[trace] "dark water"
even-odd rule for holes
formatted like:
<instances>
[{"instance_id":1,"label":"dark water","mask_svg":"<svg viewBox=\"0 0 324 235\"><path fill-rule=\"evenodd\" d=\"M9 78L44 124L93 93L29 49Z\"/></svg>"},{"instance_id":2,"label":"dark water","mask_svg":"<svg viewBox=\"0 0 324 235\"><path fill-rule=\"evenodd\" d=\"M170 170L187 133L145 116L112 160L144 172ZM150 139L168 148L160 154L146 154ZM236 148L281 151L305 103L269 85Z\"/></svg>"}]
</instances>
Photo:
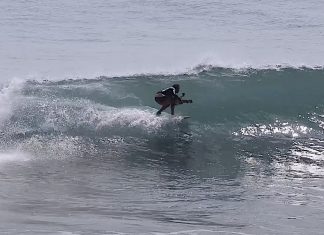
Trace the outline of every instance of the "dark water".
<instances>
[{"instance_id":1,"label":"dark water","mask_svg":"<svg viewBox=\"0 0 324 235\"><path fill-rule=\"evenodd\" d=\"M324 149L323 120L323 69L291 68L257 70L253 69L239 70L202 66L195 69L195 73L175 75L140 75L124 77L100 77L96 79L13 82L1 89L2 115L0 132L1 214L0 230L5 233L18 234L215 234L308 234L322 234L323 225L323 161ZM155 116L158 107L153 98L155 92L174 83L179 83L187 98L193 99L193 104L185 104L176 108L177 116L173 118L166 112L160 117ZM190 115L190 119L182 120L181 115Z\"/></svg>"}]
</instances>

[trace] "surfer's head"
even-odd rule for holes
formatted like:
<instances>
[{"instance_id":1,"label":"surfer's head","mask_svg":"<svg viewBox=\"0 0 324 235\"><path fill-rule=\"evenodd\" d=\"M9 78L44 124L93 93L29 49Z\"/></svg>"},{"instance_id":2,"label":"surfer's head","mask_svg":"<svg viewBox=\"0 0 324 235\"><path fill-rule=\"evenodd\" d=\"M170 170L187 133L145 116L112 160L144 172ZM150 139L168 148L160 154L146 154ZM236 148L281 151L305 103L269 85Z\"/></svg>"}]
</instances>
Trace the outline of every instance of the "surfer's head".
<instances>
[{"instance_id":1,"label":"surfer's head","mask_svg":"<svg viewBox=\"0 0 324 235\"><path fill-rule=\"evenodd\" d=\"M179 84L175 84L171 86L174 88L175 88L175 92L178 93L180 89L180 85Z\"/></svg>"}]
</instances>

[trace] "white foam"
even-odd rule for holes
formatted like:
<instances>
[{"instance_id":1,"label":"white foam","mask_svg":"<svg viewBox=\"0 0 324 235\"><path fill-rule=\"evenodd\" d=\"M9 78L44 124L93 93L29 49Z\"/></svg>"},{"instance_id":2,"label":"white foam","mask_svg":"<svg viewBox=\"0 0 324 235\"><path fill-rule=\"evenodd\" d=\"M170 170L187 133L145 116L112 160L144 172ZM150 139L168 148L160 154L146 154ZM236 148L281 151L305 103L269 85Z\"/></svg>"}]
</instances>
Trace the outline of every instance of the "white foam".
<instances>
[{"instance_id":1,"label":"white foam","mask_svg":"<svg viewBox=\"0 0 324 235\"><path fill-rule=\"evenodd\" d=\"M7 152L4 152L0 153L0 165L1 163L16 162L27 161L31 159L31 156L28 154L23 152L17 151L11 151Z\"/></svg>"},{"instance_id":2,"label":"white foam","mask_svg":"<svg viewBox=\"0 0 324 235\"><path fill-rule=\"evenodd\" d=\"M33 80L40 82L45 80L52 81L70 80L89 79L97 79L102 76L109 77L125 77L140 76L167 75L194 74L203 70L213 68L227 68L236 70L255 69L259 70L268 69L273 69L277 70L285 68L291 68L298 69L302 68L317 69L324 69L324 63L316 63L284 60L280 61L261 61L263 60L258 61L239 59L226 59L218 57L215 55L210 56L199 56L195 59L191 59L181 64L171 66L155 65L145 67L141 66L131 68L115 69L112 68L108 69L99 69L101 70L90 69L91 73L83 70L72 72L56 72L46 73L42 72L26 73L23 79L24 81Z\"/></svg>"},{"instance_id":3,"label":"white foam","mask_svg":"<svg viewBox=\"0 0 324 235\"><path fill-rule=\"evenodd\" d=\"M157 130L171 120L165 115L158 117L150 110L144 110L136 108L113 108L102 112L100 116L100 121L97 126L98 129L108 126L132 127L136 127L144 129L148 131L152 131Z\"/></svg>"},{"instance_id":4,"label":"white foam","mask_svg":"<svg viewBox=\"0 0 324 235\"><path fill-rule=\"evenodd\" d=\"M17 95L23 83L22 80L18 79L13 79L12 81L6 84L0 84L0 125L7 119L9 118L12 113L12 106Z\"/></svg>"},{"instance_id":5,"label":"white foam","mask_svg":"<svg viewBox=\"0 0 324 235\"><path fill-rule=\"evenodd\" d=\"M226 68L238 70L253 69L262 70L269 69L280 70L278 69L291 68L298 69L302 68L317 69L324 69L324 64L312 63L307 63L291 61L254 61L256 62L243 60L242 61L236 60L225 60L218 58L214 56L206 56L198 60L186 69L186 72L199 72L203 70L208 70L212 68Z\"/></svg>"},{"instance_id":6,"label":"white foam","mask_svg":"<svg viewBox=\"0 0 324 235\"><path fill-rule=\"evenodd\" d=\"M42 159L65 159L78 156L85 152L94 152L95 150L92 144L90 143L87 144L82 137L77 137L79 136L74 137L61 135L57 136L51 136L47 137L35 135L27 140L19 144L19 149L23 149L28 152L32 153L35 158Z\"/></svg>"},{"instance_id":7,"label":"white foam","mask_svg":"<svg viewBox=\"0 0 324 235\"><path fill-rule=\"evenodd\" d=\"M44 130L52 130L64 132L69 128L86 128L92 130L104 130L108 128L135 128L149 132L156 131L166 124L182 122L182 117L172 117L165 113L158 117L155 114L157 110L153 108L144 106L138 107L132 107L118 108L94 103L87 100L82 99L73 102L62 100L54 108L49 103L47 109L50 109L44 113L45 117L45 123L40 123L40 127Z\"/></svg>"}]
</instances>

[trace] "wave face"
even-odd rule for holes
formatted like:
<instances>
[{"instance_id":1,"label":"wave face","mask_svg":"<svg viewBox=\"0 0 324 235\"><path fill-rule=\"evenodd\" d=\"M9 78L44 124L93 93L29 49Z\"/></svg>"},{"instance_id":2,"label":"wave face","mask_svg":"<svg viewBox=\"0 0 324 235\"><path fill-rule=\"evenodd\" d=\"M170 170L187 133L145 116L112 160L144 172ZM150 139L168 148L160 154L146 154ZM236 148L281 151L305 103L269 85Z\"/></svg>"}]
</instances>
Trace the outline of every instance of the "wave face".
<instances>
[{"instance_id":1,"label":"wave face","mask_svg":"<svg viewBox=\"0 0 324 235\"><path fill-rule=\"evenodd\" d=\"M116 151L122 155L125 146L135 152L145 149L152 153L158 151L166 153L190 154L197 158L197 154L202 154L210 157L216 154L242 158L261 157L272 161L314 166L312 171L303 172L309 174L322 174L321 171L314 171L314 167L319 169L323 165L324 143L324 105L324 70L303 68L259 69L236 70L227 68L200 66L192 73L173 75L136 75L125 77L100 77L96 79L65 80L57 81L28 81L22 84L13 83L1 89L0 102L5 107L1 113L0 122L1 148L5 151L19 150L38 157L72 157ZM177 117L171 118L167 112L160 117L155 116L158 107L153 98L156 91L169 86L178 82L188 98L193 100L194 104L186 104L176 107ZM192 119L182 120L181 115L189 115Z\"/></svg>"}]
</instances>

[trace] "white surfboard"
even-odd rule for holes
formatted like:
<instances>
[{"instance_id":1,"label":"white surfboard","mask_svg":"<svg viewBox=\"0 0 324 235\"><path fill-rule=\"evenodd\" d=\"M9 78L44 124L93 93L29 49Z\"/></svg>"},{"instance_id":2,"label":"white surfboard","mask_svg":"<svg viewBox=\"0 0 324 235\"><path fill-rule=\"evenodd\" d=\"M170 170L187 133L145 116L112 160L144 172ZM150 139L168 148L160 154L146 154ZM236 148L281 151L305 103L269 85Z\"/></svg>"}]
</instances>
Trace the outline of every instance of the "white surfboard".
<instances>
[{"instance_id":1,"label":"white surfboard","mask_svg":"<svg viewBox=\"0 0 324 235\"><path fill-rule=\"evenodd\" d=\"M190 118L190 116L182 116L182 119L186 119Z\"/></svg>"}]
</instances>

